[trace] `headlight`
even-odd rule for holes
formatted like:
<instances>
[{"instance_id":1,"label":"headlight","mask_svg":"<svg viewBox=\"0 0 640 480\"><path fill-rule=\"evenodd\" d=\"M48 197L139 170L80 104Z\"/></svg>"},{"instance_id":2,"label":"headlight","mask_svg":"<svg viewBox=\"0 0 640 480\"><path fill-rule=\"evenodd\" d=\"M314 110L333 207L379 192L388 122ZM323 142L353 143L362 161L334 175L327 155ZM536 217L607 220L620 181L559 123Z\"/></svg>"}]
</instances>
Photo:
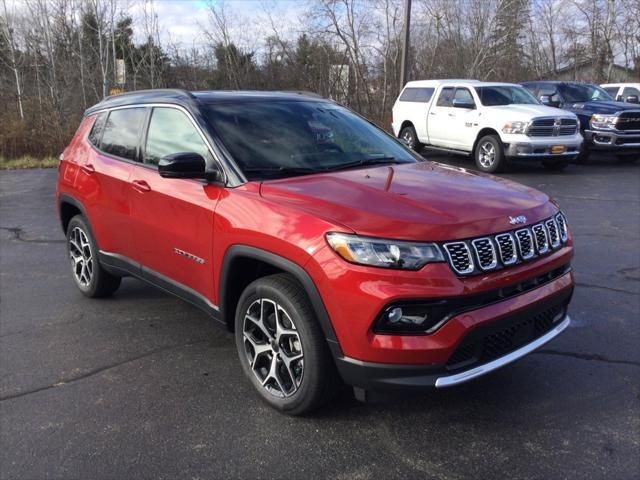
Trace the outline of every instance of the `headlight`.
<instances>
[{"instance_id":1,"label":"headlight","mask_svg":"<svg viewBox=\"0 0 640 480\"><path fill-rule=\"evenodd\" d=\"M334 251L347 261L356 264L396 269L417 270L431 262L443 262L444 258L438 246L431 243L418 243L362 237L355 235L332 232L327 234L327 241Z\"/></svg>"},{"instance_id":2,"label":"headlight","mask_svg":"<svg viewBox=\"0 0 640 480\"><path fill-rule=\"evenodd\" d=\"M516 121L511 122L507 122L502 128L502 132L506 134L524 134L529 124L528 122Z\"/></svg>"},{"instance_id":3,"label":"headlight","mask_svg":"<svg viewBox=\"0 0 640 480\"><path fill-rule=\"evenodd\" d=\"M615 125L618 119L617 115L605 115L593 114L590 120L590 127L597 129L610 129L615 128Z\"/></svg>"}]
</instances>

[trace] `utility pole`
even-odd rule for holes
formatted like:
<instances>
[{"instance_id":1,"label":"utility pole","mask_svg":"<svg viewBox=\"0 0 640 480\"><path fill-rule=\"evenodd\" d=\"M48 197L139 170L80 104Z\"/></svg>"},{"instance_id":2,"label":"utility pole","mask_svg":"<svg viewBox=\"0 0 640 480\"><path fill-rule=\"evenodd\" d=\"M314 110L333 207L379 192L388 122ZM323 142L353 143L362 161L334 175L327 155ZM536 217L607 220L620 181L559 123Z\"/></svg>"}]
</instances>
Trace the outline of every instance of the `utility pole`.
<instances>
[{"instance_id":1,"label":"utility pole","mask_svg":"<svg viewBox=\"0 0 640 480\"><path fill-rule=\"evenodd\" d=\"M410 41L410 27L411 5L411 0L405 0L405 10L403 44L403 48L401 66L400 91L404 87L408 80L408 65Z\"/></svg>"}]
</instances>

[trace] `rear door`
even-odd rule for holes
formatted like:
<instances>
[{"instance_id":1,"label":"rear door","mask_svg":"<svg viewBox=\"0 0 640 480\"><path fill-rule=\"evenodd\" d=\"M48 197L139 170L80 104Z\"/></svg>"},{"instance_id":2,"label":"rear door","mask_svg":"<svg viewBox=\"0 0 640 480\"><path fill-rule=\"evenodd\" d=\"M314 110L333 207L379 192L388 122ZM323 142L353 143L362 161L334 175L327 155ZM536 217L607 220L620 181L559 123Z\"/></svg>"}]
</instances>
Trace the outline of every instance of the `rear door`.
<instances>
[{"instance_id":1,"label":"rear door","mask_svg":"<svg viewBox=\"0 0 640 480\"><path fill-rule=\"evenodd\" d=\"M129 178L138 154L138 146L146 109L137 107L118 109L98 114L87 141L93 146L81 168L77 184L77 189L87 210L93 231L100 249L105 252L131 258L135 256L131 233L130 205L128 200Z\"/></svg>"},{"instance_id":2,"label":"rear door","mask_svg":"<svg viewBox=\"0 0 640 480\"><path fill-rule=\"evenodd\" d=\"M168 179L160 176L157 167L159 160L166 155L183 152L191 152L201 154L210 166L214 160L200 131L186 110L176 106L156 106L149 112L148 127L142 142L142 164L135 166L131 176L130 193L133 223L132 231L138 259L143 266L143 273L152 281L156 281L159 274L208 298L213 298L213 276L212 263L214 209L224 188L201 180L189 179Z\"/></svg>"}]
</instances>

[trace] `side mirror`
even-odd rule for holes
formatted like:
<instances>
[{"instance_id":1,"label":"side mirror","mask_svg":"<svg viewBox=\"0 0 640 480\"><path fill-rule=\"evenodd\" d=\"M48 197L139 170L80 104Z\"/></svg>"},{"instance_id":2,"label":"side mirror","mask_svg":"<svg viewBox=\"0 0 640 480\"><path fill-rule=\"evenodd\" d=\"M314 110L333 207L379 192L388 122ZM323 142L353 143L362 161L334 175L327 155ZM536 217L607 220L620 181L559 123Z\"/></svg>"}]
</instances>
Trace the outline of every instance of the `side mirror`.
<instances>
[{"instance_id":1,"label":"side mirror","mask_svg":"<svg viewBox=\"0 0 640 480\"><path fill-rule=\"evenodd\" d=\"M631 95L626 97L626 102L631 103L637 104L640 103L639 97L636 95Z\"/></svg>"},{"instance_id":2,"label":"side mirror","mask_svg":"<svg viewBox=\"0 0 640 480\"><path fill-rule=\"evenodd\" d=\"M561 102L557 101L552 101L550 95L541 95L539 98L540 102L544 105L552 107L559 107Z\"/></svg>"},{"instance_id":3,"label":"side mirror","mask_svg":"<svg viewBox=\"0 0 640 480\"><path fill-rule=\"evenodd\" d=\"M475 103L471 101L459 99L454 99L452 103L452 106L456 108L469 109L475 109Z\"/></svg>"},{"instance_id":4,"label":"side mirror","mask_svg":"<svg viewBox=\"0 0 640 480\"><path fill-rule=\"evenodd\" d=\"M192 152L181 152L165 156L159 160L158 168L159 174L164 178L197 179L204 179L215 182L222 182L224 177L222 173L219 169L211 170L206 170L206 161L200 154Z\"/></svg>"}]
</instances>

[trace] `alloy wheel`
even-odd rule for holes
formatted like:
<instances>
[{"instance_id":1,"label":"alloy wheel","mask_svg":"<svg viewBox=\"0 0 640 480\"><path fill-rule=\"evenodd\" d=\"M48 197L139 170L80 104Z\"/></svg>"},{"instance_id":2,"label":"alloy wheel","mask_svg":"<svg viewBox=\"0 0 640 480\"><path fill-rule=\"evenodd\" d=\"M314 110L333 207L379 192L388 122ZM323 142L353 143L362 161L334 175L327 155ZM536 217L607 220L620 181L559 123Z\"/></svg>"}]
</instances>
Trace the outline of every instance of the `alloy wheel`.
<instances>
[{"instance_id":1,"label":"alloy wheel","mask_svg":"<svg viewBox=\"0 0 640 480\"><path fill-rule=\"evenodd\" d=\"M69 236L68 245L71 263L71 267L76 281L82 288L88 288L91 283L93 275L93 261L91 245L84 231L79 227L74 227Z\"/></svg>"},{"instance_id":2,"label":"alloy wheel","mask_svg":"<svg viewBox=\"0 0 640 480\"><path fill-rule=\"evenodd\" d=\"M267 298L262 298L253 302L249 307L245 315L243 323L243 342L246 359L252 371L262 386L272 395L282 398L292 396L299 388L303 379L304 363L302 345L298 331L290 316L281 305Z\"/></svg>"},{"instance_id":3,"label":"alloy wheel","mask_svg":"<svg viewBox=\"0 0 640 480\"><path fill-rule=\"evenodd\" d=\"M413 149L414 147L414 140L412 132L408 129L406 129L402 135L402 139L406 142L409 147Z\"/></svg>"},{"instance_id":4,"label":"alloy wheel","mask_svg":"<svg viewBox=\"0 0 640 480\"><path fill-rule=\"evenodd\" d=\"M496 156L496 149L492 142L487 141L480 144L479 155L479 162L484 168L488 168L492 167L495 162Z\"/></svg>"}]
</instances>

